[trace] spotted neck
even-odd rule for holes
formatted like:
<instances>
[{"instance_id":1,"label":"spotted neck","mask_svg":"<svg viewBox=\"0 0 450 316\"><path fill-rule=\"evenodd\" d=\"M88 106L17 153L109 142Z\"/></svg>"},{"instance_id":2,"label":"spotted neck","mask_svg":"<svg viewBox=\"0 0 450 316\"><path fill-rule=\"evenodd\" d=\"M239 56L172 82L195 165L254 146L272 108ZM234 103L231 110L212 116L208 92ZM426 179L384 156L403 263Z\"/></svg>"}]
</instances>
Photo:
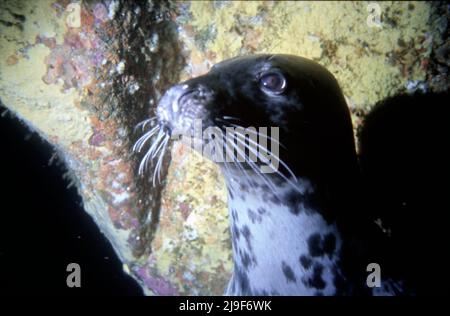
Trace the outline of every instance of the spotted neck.
<instances>
[{"instance_id":1,"label":"spotted neck","mask_svg":"<svg viewBox=\"0 0 450 316\"><path fill-rule=\"evenodd\" d=\"M341 237L334 222L327 222L321 214L321 207L317 197L317 189L307 179L298 179L299 191L294 190L287 182L279 182L272 189L259 177L252 175L250 183L241 177L225 173L229 195L228 199L234 264L234 271L226 292L227 295L332 295L336 294L338 282L342 281L342 273L338 265L341 254Z\"/></svg>"}]
</instances>

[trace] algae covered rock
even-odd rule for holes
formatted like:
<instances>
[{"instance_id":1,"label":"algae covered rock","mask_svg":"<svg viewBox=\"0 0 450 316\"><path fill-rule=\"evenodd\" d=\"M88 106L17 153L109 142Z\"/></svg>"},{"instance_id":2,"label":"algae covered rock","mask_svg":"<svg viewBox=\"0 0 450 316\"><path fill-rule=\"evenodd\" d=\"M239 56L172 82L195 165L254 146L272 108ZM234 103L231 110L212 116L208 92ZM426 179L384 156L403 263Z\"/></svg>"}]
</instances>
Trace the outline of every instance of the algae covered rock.
<instances>
[{"instance_id":1,"label":"algae covered rock","mask_svg":"<svg viewBox=\"0 0 450 316\"><path fill-rule=\"evenodd\" d=\"M217 167L180 144L173 145L163 169L163 181L155 186L145 177L137 176L137 166L142 156L130 150L140 134L134 129L137 123L152 115L159 98L170 85L207 72L213 64L236 55L263 53L282 53L299 55L315 60L329 69L337 78L347 99L356 128L364 115L380 100L411 88L445 89L448 84L448 41L442 39L448 31L441 14L444 7L424 2L377 2L377 7L369 7L367 2L213 1L149 1L144 4L112 0L83 2L75 5L65 1L1 1L0 10L0 100L7 108L54 146L83 199L84 207L110 241L123 263L125 270L139 282L147 294L166 295L221 295L232 269L225 184Z\"/></svg>"}]
</instances>

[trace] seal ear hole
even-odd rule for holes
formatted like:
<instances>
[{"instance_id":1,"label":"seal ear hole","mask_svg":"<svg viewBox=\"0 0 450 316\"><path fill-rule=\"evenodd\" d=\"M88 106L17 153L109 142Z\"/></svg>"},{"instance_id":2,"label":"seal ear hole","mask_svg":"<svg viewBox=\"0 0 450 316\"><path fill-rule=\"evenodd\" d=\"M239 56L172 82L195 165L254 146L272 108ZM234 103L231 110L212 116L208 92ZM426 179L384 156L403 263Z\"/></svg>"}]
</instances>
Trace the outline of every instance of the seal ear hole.
<instances>
[{"instance_id":1,"label":"seal ear hole","mask_svg":"<svg viewBox=\"0 0 450 316\"><path fill-rule=\"evenodd\" d=\"M259 79L259 85L261 89L265 92L266 92L274 94L279 94L285 91L286 87L286 79L281 73L277 72L270 72L263 74Z\"/></svg>"}]
</instances>

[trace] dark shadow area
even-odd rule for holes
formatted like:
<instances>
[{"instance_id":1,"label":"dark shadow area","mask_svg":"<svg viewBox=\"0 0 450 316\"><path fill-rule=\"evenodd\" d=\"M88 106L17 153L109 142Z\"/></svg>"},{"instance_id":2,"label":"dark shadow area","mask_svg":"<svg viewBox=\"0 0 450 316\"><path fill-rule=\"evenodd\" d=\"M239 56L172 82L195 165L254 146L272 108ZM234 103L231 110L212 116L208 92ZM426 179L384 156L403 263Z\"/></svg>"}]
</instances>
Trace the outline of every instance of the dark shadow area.
<instances>
[{"instance_id":1,"label":"dark shadow area","mask_svg":"<svg viewBox=\"0 0 450 316\"><path fill-rule=\"evenodd\" d=\"M104 101L102 106L109 108L113 103L117 109L114 113L125 126L134 127L143 120L154 116L157 103L160 93L175 83L179 81L180 73L186 64L178 34L177 25L171 18L171 13L174 9L173 4L167 1L121 1L118 5L113 24L119 31L117 44L118 48L117 53L121 60L125 61L126 65L123 76L134 79L125 84L121 76L112 76L112 92ZM139 229L140 242L135 244L133 251L138 255L148 254L159 223L160 215L161 193L164 187L164 183L160 181L153 185L152 180L153 173L156 163L150 161L148 176L139 175L136 167L136 195L145 202L146 207L137 210L139 219L143 222L147 219L151 210L151 221L149 225L141 225ZM161 172L161 179L165 178L170 161L170 150L167 149ZM131 136L129 149L131 154L133 144L144 134L143 130L137 129ZM138 165L149 147L145 147L140 153L133 153ZM132 85L140 87L131 93ZM130 12L145 12L145 14L130 14ZM98 116L104 115L99 111Z\"/></svg>"},{"instance_id":2,"label":"dark shadow area","mask_svg":"<svg viewBox=\"0 0 450 316\"><path fill-rule=\"evenodd\" d=\"M376 106L368 116L361 132L361 164L363 169L365 184L368 191L365 203L374 214L381 218L383 227L391 231L385 250L389 253L389 263L392 274L408 281L407 286L414 288L417 295L441 295L449 293L450 276L448 272L447 260L450 249L449 245L450 181L450 101L448 93L430 94L401 95L387 100ZM383 275L383 266L380 267Z\"/></svg>"},{"instance_id":3,"label":"dark shadow area","mask_svg":"<svg viewBox=\"0 0 450 316\"><path fill-rule=\"evenodd\" d=\"M91 217L83 210L81 198L74 187L68 188L68 181L63 179L64 167L59 163L48 164L54 150L49 144L41 140L36 133L30 133L28 129L16 119L8 114L0 117L0 202L0 295L142 295L142 291L136 282L122 270L122 264L114 252L109 242L97 227ZM66 279L69 273L65 269L69 263L78 263L81 268L81 288L69 288L66 284ZM4 112L6 108L0 107L0 113Z\"/></svg>"}]
</instances>

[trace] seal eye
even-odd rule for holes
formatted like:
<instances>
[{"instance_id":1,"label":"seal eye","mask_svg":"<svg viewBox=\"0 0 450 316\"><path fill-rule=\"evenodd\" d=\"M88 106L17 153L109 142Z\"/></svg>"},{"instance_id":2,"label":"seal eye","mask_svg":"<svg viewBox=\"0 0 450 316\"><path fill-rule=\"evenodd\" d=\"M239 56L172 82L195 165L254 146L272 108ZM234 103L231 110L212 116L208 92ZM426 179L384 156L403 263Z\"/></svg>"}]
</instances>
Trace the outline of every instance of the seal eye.
<instances>
[{"instance_id":1,"label":"seal eye","mask_svg":"<svg viewBox=\"0 0 450 316\"><path fill-rule=\"evenodd\" d=\"M283 75L279 73L269 73L262 75L259 82L262 89L270 92L278 94L283 92L285 90L286 86L286 81Z\"/></svg>"}]
</instances>

